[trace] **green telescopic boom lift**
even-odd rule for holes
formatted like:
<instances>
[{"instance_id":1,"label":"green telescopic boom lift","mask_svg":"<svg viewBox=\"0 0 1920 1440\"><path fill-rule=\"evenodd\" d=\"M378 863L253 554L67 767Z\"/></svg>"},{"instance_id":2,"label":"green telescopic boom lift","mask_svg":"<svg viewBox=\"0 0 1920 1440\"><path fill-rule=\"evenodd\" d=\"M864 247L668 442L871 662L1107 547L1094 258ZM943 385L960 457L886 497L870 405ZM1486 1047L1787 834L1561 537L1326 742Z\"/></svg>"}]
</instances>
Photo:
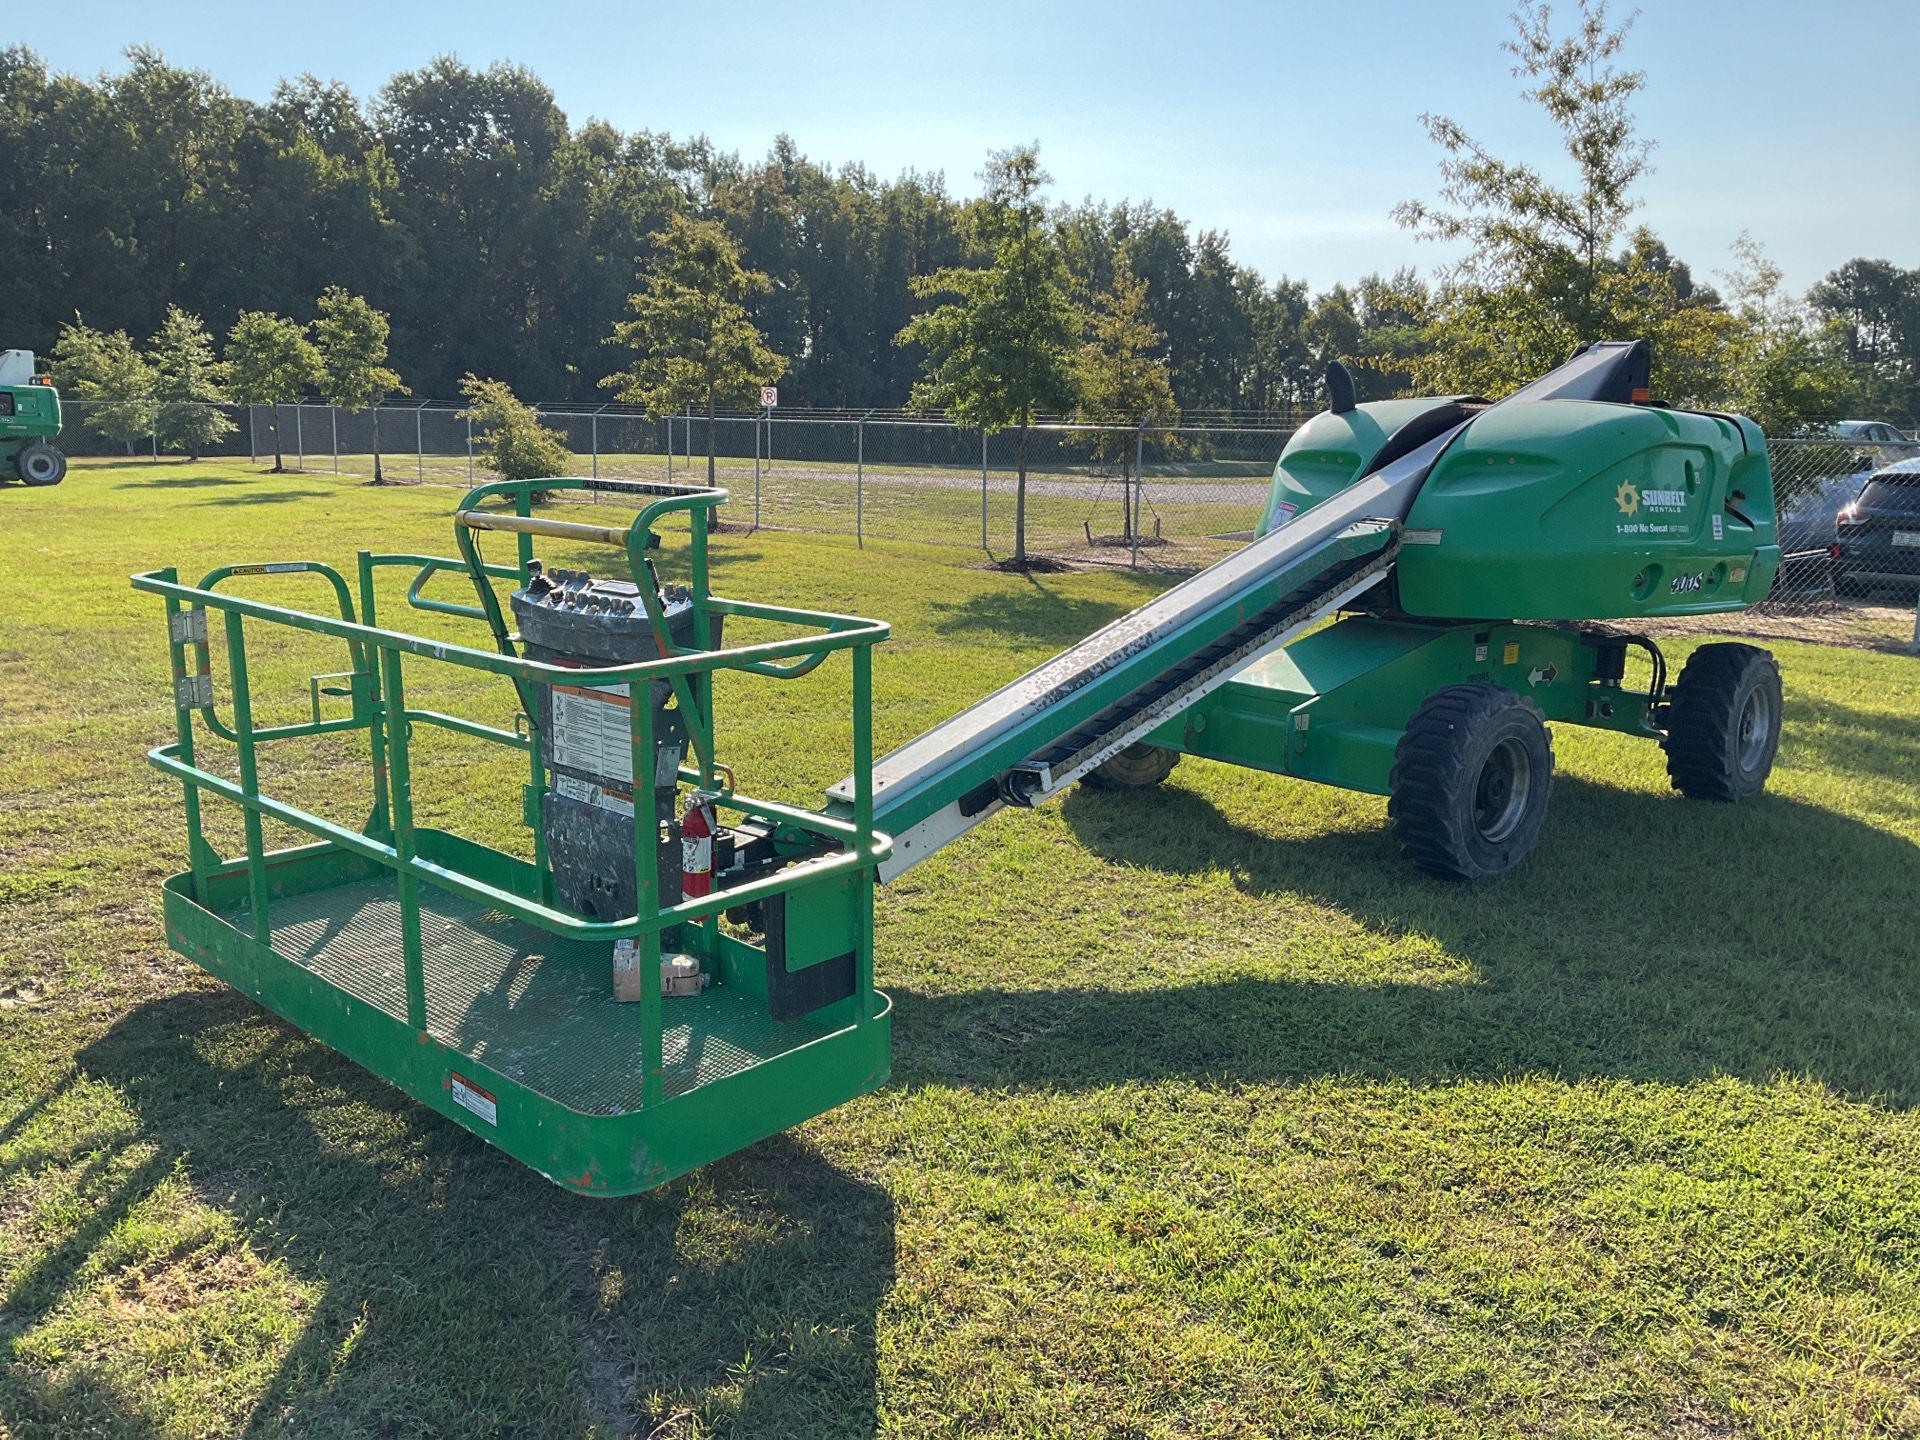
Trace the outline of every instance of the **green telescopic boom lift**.
<instances>
[{"instance_id":1,"label":"green telescopic boom lift","mask_svg":"<svg viewBox=\"0 0 1920 1440\"><path fill-rule=\"evenodd\" d=\"M601 482L566 478L479 486L456 512L457 558L361 552L357 587L317 560L222 566L191 586L166 570L133 579L167 604L178 735L150 758L184 785L190 867L164 887L170 944L287 1019L566 1187L603 1196L641 1191L880 1085L890 1070L890 1002L873 984L873 888L1003 809L1032 807L1072 785L1148 787L1187 753L1390 797L1389 819L1409 860L1447 881L1490 881L1520 865L1541 836L1553 777L1548 721L1617 730L1662 744L1674 786L1691 797L1734 802L1763 788L1779 741L1780 675L1767 652L1735 643L1699 646L1675 683L1640 621L1739 609L1766 594L1779 563L1766 446L1750 420L1653 401L1646 342L1600 342L1498 404L1465 395L1356 404L1344 370L1329 370L1330 409L1298 430L1279 457L1261 530L1251 543L885 757L871 755L872 648L889 634L881 621L720 598L709 590L708 519L724 490L628 485L650 499L624 528L535 516L533 492L589 489ZM852 665L851 772L815 811L747 796L716 749L712 676L723 669L777 684L837 660ZM411 735L425 724L523 752L531 861L414 822ZM257 750L281 738L363 731L374 802L358 828L327 821L262 791ZM246 635L254 625L286 626L342 642L350 668L312 680L309 721L261 728L251 719ZM511 731L408 704L407 671L427 663L484 672L511 686L520 717ZM411 571L410 605L476 622L492 643L466 648L383 627L375 616L375 577L388 566ZM233 577L318 575L337 603L328 616L274 606L223 589ZM538 539L609 544L627 561L622 581L542 567ZM691 583L661 586L650 557L662 521L686 517ZM206 796L241 807L245 853L215 854L200 822ZM786 626L791 638L723 644L728 617ZM475 603L429 598L423 588L443 571L466 575ZM209 612L221 612L227 710L217 706ZM265 819L303 830L311 843L267 852ZM486 562L478 543L488 533L514 537L515 564ZM200 746L230 747L237 781L206 767ZM1631 651L1646 656L1644 689L1626 684Z\"/></svg>"}]
</instances>

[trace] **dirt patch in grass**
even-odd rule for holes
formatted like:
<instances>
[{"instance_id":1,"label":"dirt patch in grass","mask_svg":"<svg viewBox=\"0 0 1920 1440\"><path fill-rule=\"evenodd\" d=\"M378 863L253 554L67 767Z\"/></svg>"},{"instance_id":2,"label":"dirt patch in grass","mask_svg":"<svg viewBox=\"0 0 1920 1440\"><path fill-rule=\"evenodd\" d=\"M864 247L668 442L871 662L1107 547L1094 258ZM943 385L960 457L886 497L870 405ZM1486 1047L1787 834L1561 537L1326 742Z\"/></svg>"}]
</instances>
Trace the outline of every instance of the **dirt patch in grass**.
<instances>
[{"instance_id":1,"label":"dirt patch in grass","mask_svg":"<svg viewBox=\"0 0 1920 1440\"><path fill-rule=\"evenodd\" d=\"M1764 640L1791 640L1886 653L1908 654L1914 635L1915 615L1911 608L1815 600L1789 610L1764 607L1748 611L1649 621L1641 628L1655 638L1724 636Z\"/></svg>"}]
</instances>

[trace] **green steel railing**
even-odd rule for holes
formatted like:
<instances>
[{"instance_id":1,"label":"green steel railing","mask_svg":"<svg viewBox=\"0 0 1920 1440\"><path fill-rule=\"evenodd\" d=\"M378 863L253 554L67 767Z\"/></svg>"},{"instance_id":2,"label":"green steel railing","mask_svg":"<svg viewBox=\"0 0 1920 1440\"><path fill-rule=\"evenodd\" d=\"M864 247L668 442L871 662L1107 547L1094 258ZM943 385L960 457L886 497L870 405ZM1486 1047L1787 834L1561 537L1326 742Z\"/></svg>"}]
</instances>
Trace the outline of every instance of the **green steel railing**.
<instances>
[{"instance_id":1,"label":"green steel railing","mask_svg":"<svg viewBox=\"0 0 1920 1440\"><path fill-rule=\"evenodd\" d=\"M710 594L706 515L727 492L679 486L641 509L627 527L585 525L532 515L531 492L585 488L590 482L571 478L484 485L467 494L455 516L460 558L360 552L358 610L340 572L315 560L219 567L189 586L171 568L134 575L133 586L166 600L177 740L148 751L152 765L183 782L193 898L207 904L209 876L236 868L205 839L201 796L208 793L242 808L251 927L257 942L271 944L269 874L262 828L268 817L394 872L398 892L409 1024L426 1029L419 887L424 884L486 904L545 931L582 940L639 942L642 1032L649 1100L659 1093L661 1046L658 940L672 926L700 925L715 949L719 913L837 873L855 872L864 888L856 994L871 996L871 889L874 867L891 852L891 839L873 829L871 649L891 633L884 622L826 612L735 601ZM669 681L689 731L696 763L681 766L682 779L716 795L719 806L830 843L833 852L797 859L778 873L703 897L662 904L655 831L635 804L636 914L617 921L589 920L556 907L544 837L545 766L533 698L536 683L627 687L636 799L654 763L654 710L643 698L655 678ZM850 816L821 813L741 794L713 749L712 675L725 669L781 680L806 674L839 652L851 652L854 798ZM426 723L526 753L530 769L522 820L532 829L541 893L536 899L421 854L411 795L411 726ZM659 652L656 660L592 668L546 664L520 656L493 581L526 582L536 536L610 544L624 549ZM363 830L354 830L262 793L258 748L282 739L367 730L375 803ZM311 679L313 718L308 722L257 728L248 673L247 626L254 621L344 641L352 669ZM503 678L515 685L521 711L513 731L406 704L407 663L418 658ZM690 519L695 646L673 644L648 557L656 520L682 512ZM493 634L492 651L428 639L376 624L375 574L393 566L416 571L406 596L413 608L485 622ZM231 577L319 575L335 593L337 617L279 606L220 590ZM804 635L726 648L711 648L714 616L760 619L806 628ZM225 722L215 709L207 611L223 615L232 719ZM236 747L238 780L210 772L196 758L196 715L210 734ZM467 574L479 603L469 606L423 596L424 584L443 571ZM477 537L489 531L515 535L519 562L512 567L484 562ZM322 679L348 681L325 692L351 701L347 717L321 715ZM511 513L478 508L499 497L513 501Z\"/></svg>"}]
</instances>

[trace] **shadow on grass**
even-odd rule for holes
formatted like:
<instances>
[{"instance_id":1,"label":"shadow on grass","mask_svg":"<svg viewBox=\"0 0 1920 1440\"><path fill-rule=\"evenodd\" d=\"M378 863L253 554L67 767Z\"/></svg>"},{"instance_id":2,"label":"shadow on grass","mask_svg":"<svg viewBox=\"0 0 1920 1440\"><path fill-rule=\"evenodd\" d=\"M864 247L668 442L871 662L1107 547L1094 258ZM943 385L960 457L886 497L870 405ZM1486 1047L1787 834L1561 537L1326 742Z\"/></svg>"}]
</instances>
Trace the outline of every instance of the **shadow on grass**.
<instances>
[{"instance_id":1,"label":"shadow on grass","mask_svg":"<svg viewBox=\"0 0 1920 1440\"><path fill-rule=\"evenodd\" d=\"M1861 709L1816 696L1796 695L1790 700L1783 733L1785 743L1806 755L1812 767L1839 773L1882 774L1890 777L1920 775L1920 719Z\"/></svg>"},{"instance_id":2,"label":"shadow on grass","mask_svg":"<svg viewBox=\"0 0 1920 1440\"><path fill-rule=\"evenodd\" d=\"M1227 970L1218 981L1140 989L988 990L946 995L895 993L896 1081L989 1087L1092 1087L1171 1076L1268 1083L1347 1074L1430 1083L1545 1073L1681 1083L1722 1074L1763 1082L1785 1071L1902 1108L1920 1102L1920 951L1914 942L1911 897L1920 891L1920 846L1809 804L1771 796L1732 808L1648 796L1561 777L1544 843L1522 871L1493 886L1463 887L1426 879L1400 858L1385 827L1287 841L1233 822L1203 796L1177 784L1132 793L1071 792L1062 814L1085 847L1117 865L1229 883L1248 896L1299 896L1355 921L1364 944L1405 947L1425 963L1374 960L1412 978L1378 983L1270 978Z\"/></svg>"},{"instance_id":3,"label":"shadow on grass","mask_svg":"<svg viewBox=\"0 0 1920 1440\"><path fill-rule=\"evenodd\" d=\"M255 483L254 479L216 475L186 475L125 482L112 488L119 489L190 489L223 486L247 486Z\"/></svg>"},{"instance_id":4,"label":"shadow on grass","mask_svg":"<svg viewBox=\"0 0 1920 1440\"><path fill-rule=\"evenodd\" d=\"M126 1168L68 1239L15 1274L0 1299L5 1334L29 1331L62 1302L109 1235L176 1173L209 1205L234 1215L252 1250L322 1296L238 1433L445 1434L650 1434L680 1411L714 1416L746 1433L871 1436L877 1425L876 1311L894 1276L894 1209L885 1191L845 1175L795 1139L781 1135L640 1197L596 1201L568 1194L226 990L208 990L152 1002L128 1014L78 1056L79 1073L115 1086L139 1116L138 1132L100 1150L89 1164ZM128 1435L158 1429L103 1371L75 1366L56 1385L15 1371L16 1385L0 1384L0 1427L35 1434L83 1414L110 1414Z\"/></svg>"},{"instance_id":5,"label":"shadow on grass","mask_svg":"<svg viewBox=\"0 0 1920 1440\"><path fill-rule=\"evenodd\" d=\"M956 603L930 602L934 633L949 636L993 635L1020 642L1067 647L1130 611L1174 583L1171 579L1127 571L1115 573L1117 578L1130 582L1139 594L1127 601L1106 601L1064 595L1051 588L1036 574L1023 574L1026 585L1019 589L978 595Z\"/></svg>"},{"instance_id":6,"label":"shadow on grass","mask_svg":"<svg viewBox=\"0 0 1920 1440\"><path fill-rule=\"evenodd\" d=\"M248 506L290 503L331 493L321 489L281 489L277 490L253 490L243 494L219 496L201 500L199 504L205 506Z\"/></svg>"}]
</instances>

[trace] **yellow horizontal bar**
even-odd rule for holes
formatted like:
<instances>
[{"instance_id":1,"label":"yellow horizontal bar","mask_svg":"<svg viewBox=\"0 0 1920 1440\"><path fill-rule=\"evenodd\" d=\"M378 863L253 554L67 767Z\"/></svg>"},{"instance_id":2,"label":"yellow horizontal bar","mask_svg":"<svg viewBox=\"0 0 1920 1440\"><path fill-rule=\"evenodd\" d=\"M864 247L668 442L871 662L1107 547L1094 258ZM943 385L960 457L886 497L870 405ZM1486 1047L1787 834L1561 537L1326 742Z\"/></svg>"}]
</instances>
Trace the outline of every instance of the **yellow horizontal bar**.
<instances>
[{"instance_id":1,"label":"yellow horizontal bar","mask_svg":"<svg viewBox=\"0 0 1920 1440\"><path fill-rule=\"evenodd\" d=\"M531 517L463 510L457 513L458 522L469 529L498 531L602 543L622 547L626 546L629 534L628 527L611 527Z\"/></svg>"}]
</instances>

